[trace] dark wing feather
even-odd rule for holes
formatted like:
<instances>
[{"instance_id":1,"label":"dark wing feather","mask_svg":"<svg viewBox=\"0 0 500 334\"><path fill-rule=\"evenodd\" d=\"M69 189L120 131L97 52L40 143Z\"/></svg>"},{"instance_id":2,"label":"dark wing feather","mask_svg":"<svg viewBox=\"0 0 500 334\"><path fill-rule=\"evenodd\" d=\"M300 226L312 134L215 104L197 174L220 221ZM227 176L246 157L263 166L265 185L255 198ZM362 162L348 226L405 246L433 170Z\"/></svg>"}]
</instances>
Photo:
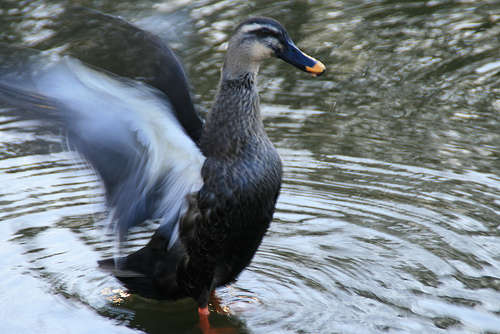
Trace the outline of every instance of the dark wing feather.
<instances>
[{"instance_id":1,"label":"dark wing feather","mask_svg":"<svg viewBox=\"0 0 500 334\"><path fill-rule=\"evenodd\" d=\"M134 26L120 18L78 5L73 5L66 7L48 28L52 29L53 35L44 43L38 44L37 48L50 49L56 46L61 47L65 52L73 57L121 76L126 77L143 82L158 89L167 95L180 122L191 138L197 142L201 136L203 122L195 111L189 91L189 85L181 64L170 48L158 37Z\"/></svg>"}]
</instances>

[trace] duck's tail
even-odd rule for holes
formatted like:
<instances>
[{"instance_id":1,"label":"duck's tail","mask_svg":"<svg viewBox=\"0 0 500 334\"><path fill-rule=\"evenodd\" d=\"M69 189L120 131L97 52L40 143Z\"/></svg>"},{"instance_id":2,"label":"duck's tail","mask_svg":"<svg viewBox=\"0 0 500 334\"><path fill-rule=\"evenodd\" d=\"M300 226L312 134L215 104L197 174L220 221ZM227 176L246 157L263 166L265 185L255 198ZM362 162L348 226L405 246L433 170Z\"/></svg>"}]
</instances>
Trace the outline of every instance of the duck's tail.
<instances>
[{"instance_id":1,"label":"duck's tail","mask_svg":"<svg viewBox=\"0 0 500 334\"><path fill-rule=\"evenodd\" d=\"M131 293L138 294L143 297L159 300L175 300L180 298L187 297L186 292L181 289L177 282L177 267L183 253L180 247L172 247L167 250L169 240L157 231L146 246L124 258L116 259L111 258L99 261L99 267L103 270L110 272L121 281L124 285Z\"/></svg>"}]
</instances>

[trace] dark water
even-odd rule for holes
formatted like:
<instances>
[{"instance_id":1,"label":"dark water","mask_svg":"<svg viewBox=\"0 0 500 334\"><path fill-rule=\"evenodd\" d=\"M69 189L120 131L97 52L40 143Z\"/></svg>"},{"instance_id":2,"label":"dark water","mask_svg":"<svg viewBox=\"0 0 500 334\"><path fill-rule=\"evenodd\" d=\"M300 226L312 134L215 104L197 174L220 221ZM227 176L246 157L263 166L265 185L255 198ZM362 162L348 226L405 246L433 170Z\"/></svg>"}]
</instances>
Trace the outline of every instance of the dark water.
<instances>
[{"instance_id":1,"label":"dark water","mask_svg":"<svg viewBox=\"0 0 500 334\"><path fill-rule=\"evenodd\" d=\"M80 1L81 4L122 17L168 41L186 66L199 110L207 110L214 94L225 43L237 23L250 15L272 16L282 22L298 46L325 63L328 74L314 79L277 60L267 62L261 67L260 90L267 131L285 161L285 179L273 224L251 265L233 285L219 289L220 309L213 302L212 327L231 327L242 333L500 333L500 1L253 1L245 2L223 1L131 1ZM105 218L103 191L97 178L73 155L63 151L57 130L0 114L0 320L2 333L200 333L195 303L189 299L164 304L127 295L111 275L98 271L96 261L112 254L112 244L103 237L102 225ZM59 19L62 1L1 1L0 41L33 46L42 49L75 45L84 28L63 35L46 28ZM152 230L141 230L132 235L131 250L145 243Z\"/></svg>"}]
</instances>

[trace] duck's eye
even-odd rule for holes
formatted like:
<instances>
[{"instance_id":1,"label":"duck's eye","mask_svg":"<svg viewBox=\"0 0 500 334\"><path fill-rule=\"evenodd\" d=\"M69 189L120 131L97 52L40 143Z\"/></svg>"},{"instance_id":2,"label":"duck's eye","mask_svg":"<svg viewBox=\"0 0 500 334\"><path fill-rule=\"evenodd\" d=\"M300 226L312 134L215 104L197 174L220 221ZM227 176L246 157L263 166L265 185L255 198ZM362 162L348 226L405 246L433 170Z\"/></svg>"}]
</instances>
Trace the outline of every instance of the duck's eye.
<instances>
[{"instance_id":1,"label":"duck's eye","mask_svg":"<svg viewBox=\"0 0 500 334\"><path fill-rule=\"evenodd\" d=\"M262 36L269 36L270 34L270 30L266 28L262 28L261 31L260 30Z\"/></svg>"}]
</instances>

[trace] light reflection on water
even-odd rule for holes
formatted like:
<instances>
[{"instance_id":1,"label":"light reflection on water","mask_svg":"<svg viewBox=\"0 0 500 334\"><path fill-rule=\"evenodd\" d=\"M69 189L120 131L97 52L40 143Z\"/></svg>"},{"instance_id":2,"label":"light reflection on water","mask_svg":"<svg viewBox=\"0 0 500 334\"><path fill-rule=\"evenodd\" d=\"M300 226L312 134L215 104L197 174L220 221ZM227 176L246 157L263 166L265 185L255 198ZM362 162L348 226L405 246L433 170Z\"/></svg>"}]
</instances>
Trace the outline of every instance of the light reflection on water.
<instances>
[{"instance_id":1,"label":"light reflection on water","mask_svg":"<svg viewBox=\"0 0 500 334\"><path fill-rule=\"evenodd\" d=\"M98 9L127 18L167 39L186 65L200 110L208 110L217 82L225 43L235 24L250 14L271 16L281 21L300 48L326 63L328 74L315 80L278 61L268 61L261 69L260 87L265 124L285 163L285 179L273 224L253 262L235 284L218 290L219 303L211 301L213 327L234 327L240 332L271 333L371 333L376 332L441 333L500 332L500 291L500 197L498 68L500 7L489 1L466 2L382 1L269 2L195 1L175 4L146 1L125 4L102 0ZM96 261L112 254L113 249L100 227L104 219L103 194L97 179L73 155L62 152L55 130L2 115L0 121L0 248L2 273L0 319L4 329L11 333L96 332L123 333L137 330L150 333L184 333L197 331L196 305L191 299L164 304L127 295L112 277L96 269ZM83 40L70 25L62 36L43 29L43 25L57 18L51 14L60 12L60 1L33 1L16 11L17 4L6 2L0 17L2 42L36 44L43 37L42 49ZM149 239L152 231L138 230L131 235L134 250Z\"/></svg>"}]
</instances>

